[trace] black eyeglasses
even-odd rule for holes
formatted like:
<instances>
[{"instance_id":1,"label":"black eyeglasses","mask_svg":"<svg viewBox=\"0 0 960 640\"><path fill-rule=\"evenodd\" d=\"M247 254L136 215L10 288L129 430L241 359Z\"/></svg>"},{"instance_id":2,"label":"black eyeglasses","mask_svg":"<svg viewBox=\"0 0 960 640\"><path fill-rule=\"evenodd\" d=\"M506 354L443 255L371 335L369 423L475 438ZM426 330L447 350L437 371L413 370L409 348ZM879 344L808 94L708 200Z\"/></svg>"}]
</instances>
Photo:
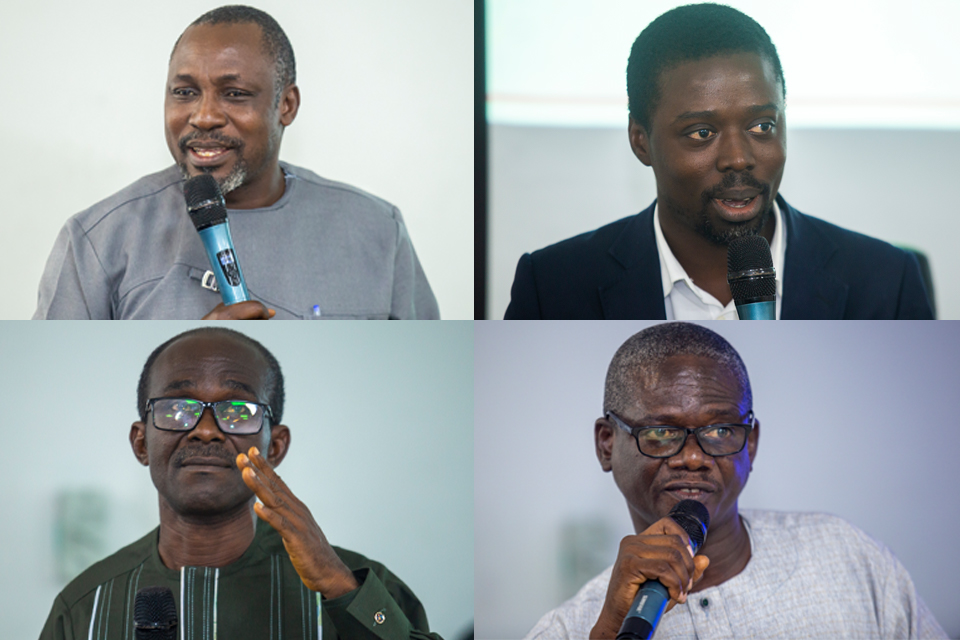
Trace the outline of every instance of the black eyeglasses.
<instances>
[{"instance_id":1,"label":"black eyeglasses","mask_svg":"<svg viewBox=\"0 0 960 640\"><path fill-rule=\"evenodd\" d=\"M263 425L264 415L272 419L272 413L269 406L261 403L239 400L227 400L215 402L207 402L186 398L155 398L147 401L145 409L152 413L154 426L160 430L173 431L189 431L196 427L205 409L211 408L220 431L228 434L249 435L259 433Z\"/></svg>"},{"instance_id":2,"label":"black eyeglasses","mask_svg":"<svg viewBox=\"0 0 960 640\"><path fill-rule=\"evenodd\" d=\"M726 423L709 425L695 428L668 426L647 426L631 427L610 411L606 413L607 419L612 419L620 428L634 437L641 454L654 458L670 458L682 450L690 433L694 434L703 452L714 457L728 456L738 453L744 448L749 434L757 423L752 410L747 413L747 424Z\"/></svg>"}]
</instances>

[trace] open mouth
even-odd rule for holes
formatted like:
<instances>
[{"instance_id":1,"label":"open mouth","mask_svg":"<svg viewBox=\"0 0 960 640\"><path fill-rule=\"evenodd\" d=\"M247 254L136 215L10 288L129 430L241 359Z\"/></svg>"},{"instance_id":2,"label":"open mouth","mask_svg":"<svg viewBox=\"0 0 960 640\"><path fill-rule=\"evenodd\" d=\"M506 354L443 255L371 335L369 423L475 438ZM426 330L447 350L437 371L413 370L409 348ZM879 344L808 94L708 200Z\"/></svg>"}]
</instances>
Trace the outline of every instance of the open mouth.
<instances>
[{"instance_id":1,"label":"open mouth","mask_svg":"<svg viewBox=\"0 0 960 640\"><path fill-rule=\"evenodd\" d=\"M227 147L188 147L188 154L193 164L200 166L208 166L220 163L234 149Z\"/></svg>"},{"instance_id":2,"label":"open mouth","mask_svg":"<svg viewBox=\"0 0 960 640\"><path fill-rule=\"evenodd\" d=\"M758 195L744 199L725 199L715 198L711 200L717 205L718 212L722 218L731 222L741 222L752 218L759 214L762 203L762 198Z\"/></svg>"}]
</instances>

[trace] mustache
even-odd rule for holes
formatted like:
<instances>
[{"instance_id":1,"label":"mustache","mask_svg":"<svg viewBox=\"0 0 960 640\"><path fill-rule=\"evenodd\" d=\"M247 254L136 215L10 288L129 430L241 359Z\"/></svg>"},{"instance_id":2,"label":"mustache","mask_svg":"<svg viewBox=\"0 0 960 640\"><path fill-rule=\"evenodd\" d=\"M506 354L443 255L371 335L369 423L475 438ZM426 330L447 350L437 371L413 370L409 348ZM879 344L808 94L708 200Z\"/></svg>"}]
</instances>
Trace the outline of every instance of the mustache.
<instances>
[{"instance_id":1,"label":"mustache","mask_svg":"<svg viewBox=\"0 0 960 640\"><path fill-rule=\"evenodd\" d=\"M740 173L729 173L724 175L722 180L718 184L703 192L701 198L705 206L712 198L718 198L725 190L736 188L751 188L760 191L759 195L768 200L770 193L770 185L762 183L749 172L744 172Z\"/></svg>"},{"instance_id":2,"label":"mustache","mask_svg":"<svg viewBox=\"0 0 960 640\"><path fill-rule=\"evenodd\" d=\"M243 141L237 138L230 137L218 132L203 133L195 131L185 135L178 140L178 146L182 153L186 155L188 145L195 142L215 142L227 147L235 148L239 150L243 149L244 145Z\"/></svg>"},{"instance_id":3,"label":"mustache","mask_svg":"<svg viewBox=\"0 0 960 640\"><path fill-rule=\"evenodd\" d=\"M188 459L194 457L207 457L220 459L234 466L235 456L229 452L224 447L215 444L207 445L192 444L188 445L176 452L172 459L175 466L180 467Z\"/></svg>"}]
</instances>

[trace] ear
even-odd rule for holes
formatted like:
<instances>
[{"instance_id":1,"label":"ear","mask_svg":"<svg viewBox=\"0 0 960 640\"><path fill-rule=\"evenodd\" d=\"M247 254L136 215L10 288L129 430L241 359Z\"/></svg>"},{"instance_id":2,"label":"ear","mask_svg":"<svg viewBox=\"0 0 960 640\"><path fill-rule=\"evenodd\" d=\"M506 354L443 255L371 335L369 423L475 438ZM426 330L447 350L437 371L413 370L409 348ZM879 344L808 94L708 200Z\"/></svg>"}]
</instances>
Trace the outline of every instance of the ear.
<instances>
[{"instance_id":1,"label":"ear","mask_svg":"<svg viewBox=\"0 0 960 640\"><path fill-rule=\"evenodd\" d=\"M279 103L278 108L280 120L280 124L284 127L291 125L296 117L300 104L300 93L297 85L291 84L284 90Z\"/></svg>"},{"instance_id":2,"label":"ear","mask_svg":"<svg viewBox=\"0 0 960 640\"><path fill-rule=\"evenodd\" d=\"M138 461L144 466L149 466L149 461L146 442L145 433L146 428L144 423L139 421L132 423L129 438L133 452Z\"/></svg>"},{"instance_id":3,"label":"ear","mask_svg":"<svg viewBox=\"0 0 960 640\"><path fill-rule=\"evenodd\" d=\"M596 454L604 472L609 472L612 470L612 452L614 441L615 431L606 418L599 418L595 423L595 438Z\"/></svg>"},{"instance_id":4,"label":"ear","mask_svg":"<svg viewBox=\"0 0 960 640\"><path fill-rule=\"evenodd\" d=\"M649 136L645 128L632 118L630 118L628 128L629 139L631 147L636 157L646 166L651 166L650 145Z\"/></svg>"},{"instance_id":5,"label":"ear","mask_svg":"<svg viewBox=\"0 0 960 640\"><path fill-rule=\"evenodd\" d=\"M271 427L270 440L266 457L268 461L273 467L277 467L285 457L288 451L291 437L289 428L285 425L280 424Z\"/></svg>"},{"instance_id":6,"label":"ear","mask_svg":"<svg viewBox=\"0 0 960 640\"><path fill-rule=\"evenodd\" d=\"M755 425L748 436L748 441L747 446L750 463L750 469L752 470L754 460L756 455L758 444L760 428L760 424L759 420L755 420Z\"/></svg>"}]
</instances>

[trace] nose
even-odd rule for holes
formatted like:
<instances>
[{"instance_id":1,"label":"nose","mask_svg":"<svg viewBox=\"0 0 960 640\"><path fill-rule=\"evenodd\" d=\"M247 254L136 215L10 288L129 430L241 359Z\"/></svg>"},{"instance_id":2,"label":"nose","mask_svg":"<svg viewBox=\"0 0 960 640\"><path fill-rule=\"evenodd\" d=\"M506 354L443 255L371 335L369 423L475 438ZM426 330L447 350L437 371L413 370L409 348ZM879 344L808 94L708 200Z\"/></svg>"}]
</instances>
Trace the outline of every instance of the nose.
<instances>
[{"instance_id":1,"label":"nose","mask_svg":"<svg viewBox=\"0 0 960 640\"><path fill-rule=\"evenodd\" d=\"M226 117L224 112L216 95L210 92L204 92L196 102L195 107L189 118L189 124L198 129L206 131L226 125Z\"/></svg>"},{"instance_id":2,"label":"nose","mask_svg":"<svg viewBox=\"0 0 960 640\"><path fill-rule=\"evenodd\" d=\"M188 434L188 439L195 440L199 440L205 443L213 441L225 441L224 433L218 428L212 407L204 407L203 411L197 424Z\"/></svg>"},{"instance_id":3,"label":"nose","mask_svg":"<svg viewBox=\"0 0 960 640\"><path fill-rule=\"evenodd\" d=\"M699 444L694 433L690 432L681 450L667 461L670 468L679 469L697 470L714 464L715 462L712 456L705 454Z\"/></svg>"},{"instance_id":4,"label":"nose","mask_svg":"<svg viewBox=\"0 0 960 640\"><path fill-rule=\"evenodd\" d=\"M755 165L755 159L748 132L739 131L721 136L717 161L717 169L721 172L733 171L740 172L753 169Z\"/></svg>"}]
</instances>

